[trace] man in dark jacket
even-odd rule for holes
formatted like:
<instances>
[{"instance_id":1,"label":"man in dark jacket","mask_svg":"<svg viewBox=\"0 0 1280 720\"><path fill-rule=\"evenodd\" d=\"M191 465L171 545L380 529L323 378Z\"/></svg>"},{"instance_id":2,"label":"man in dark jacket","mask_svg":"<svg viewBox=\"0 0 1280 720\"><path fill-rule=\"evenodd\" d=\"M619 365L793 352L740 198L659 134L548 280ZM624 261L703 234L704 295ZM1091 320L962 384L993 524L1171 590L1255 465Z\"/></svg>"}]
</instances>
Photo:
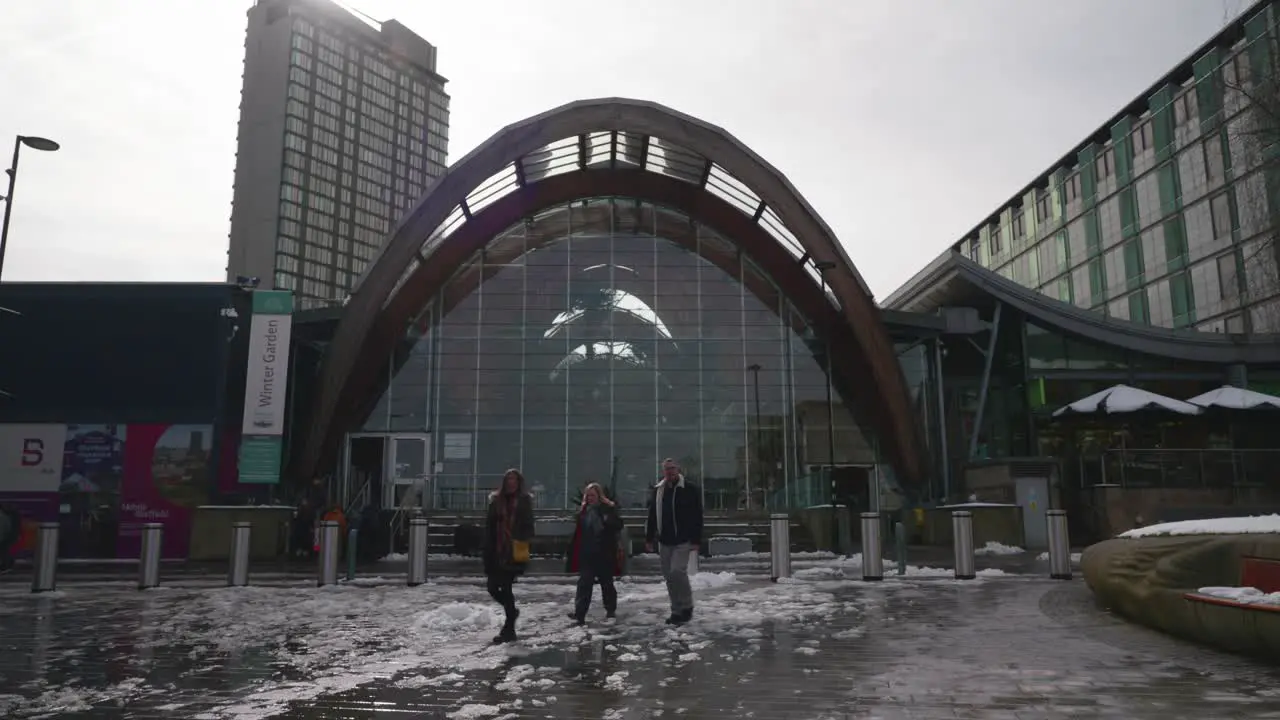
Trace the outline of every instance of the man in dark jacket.
<instances>
[{"instance_id":1,"label":"man in dark jacket","mask_svg":"<svg viewBox=\"0 0 1280 720\"><path fill-rule=\"evenodd\" d=\"M672 614L665 622L678 625L690 621L693 613L693 595L687 571L691 554L698 552L701 543L703 526L703 508L700 488L684 478L677 463L669 458L663 461L663 478L657 485L649 502L646 526L646 550L652 553L656 541L662 571L669 595Z\"/></svg>"},{"instance_id":2,"label":"man in dark jacket","mask_svg":"<svg viewBox=\"0 0 1280 720\"><path fill-rule=\"evenodd\" d=\"M566 571L578 573L574 612L570 616L579 624L583 624L590 605L594 585L598 582L601 587L602 602L608 619L616 617L617 595L613 577L621 571L618 549L618 535L624 525L614 503L597 483L591 483L584 488L582 503L575 533L569 548Z\"/></svg>"}]
</instances>

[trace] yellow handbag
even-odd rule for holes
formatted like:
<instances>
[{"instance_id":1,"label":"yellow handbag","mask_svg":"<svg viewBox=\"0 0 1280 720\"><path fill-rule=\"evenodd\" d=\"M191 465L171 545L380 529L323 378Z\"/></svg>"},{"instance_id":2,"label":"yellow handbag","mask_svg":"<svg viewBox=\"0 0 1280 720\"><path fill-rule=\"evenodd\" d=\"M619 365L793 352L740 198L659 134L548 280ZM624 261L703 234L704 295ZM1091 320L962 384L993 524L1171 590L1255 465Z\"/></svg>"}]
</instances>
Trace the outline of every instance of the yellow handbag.
<instances>
[{"instance_id":1,"label":"yellow handbag","mask_svg":"<svg viewBox=\"0 0 1280 720\"><path fill-rule=\"evenodd\" d=\"M530 550L528 541L516 540L512 540L512 562L518 564L524 564L528 562L530 558Z\"/></svg>"}]
</instances>

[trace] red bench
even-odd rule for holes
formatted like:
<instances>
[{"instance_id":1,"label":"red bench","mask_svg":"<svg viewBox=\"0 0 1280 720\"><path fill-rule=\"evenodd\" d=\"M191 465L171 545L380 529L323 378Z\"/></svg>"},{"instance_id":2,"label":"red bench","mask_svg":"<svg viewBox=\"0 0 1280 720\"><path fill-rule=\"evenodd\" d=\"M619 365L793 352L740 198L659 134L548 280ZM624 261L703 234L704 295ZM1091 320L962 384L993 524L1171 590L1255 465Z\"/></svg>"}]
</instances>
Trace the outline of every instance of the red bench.
<instances>
[{"instance_id":1,"label":"red bench","mask_svg":"<svg viewBox=\"0 0 1280 720\"><path fill-rule=\"evenodd\" d=\"M1238 587L1253 587L1264 593L1280 592L1280 560L1246 556L1241 558L1241 575ZM1211 604L1232 607L1238 607L1270 612L1280 612L1280 606L1262 605L1239 603L1229 599L1209 596L1193 592L1184 594L1184 599Z\"/></svg>"}]
</instances>

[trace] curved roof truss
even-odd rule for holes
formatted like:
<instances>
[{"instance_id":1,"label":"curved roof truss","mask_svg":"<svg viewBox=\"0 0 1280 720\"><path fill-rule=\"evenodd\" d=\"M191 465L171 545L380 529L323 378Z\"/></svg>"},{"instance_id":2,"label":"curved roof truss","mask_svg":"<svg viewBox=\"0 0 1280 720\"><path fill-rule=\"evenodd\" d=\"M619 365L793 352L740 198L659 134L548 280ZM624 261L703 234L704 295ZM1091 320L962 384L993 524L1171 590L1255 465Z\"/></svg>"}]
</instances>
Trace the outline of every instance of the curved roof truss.
<instances>
[{"instance_id":1,"label":"curved roof truss","mask_svg":"<svg viewBox=\"0 0 1280 720\"><path fill-rule=\"evenodd\" d=\"M612 98L571 103L504 128L448 169L399 225L349 297L325 362L306 440L294 470L301 476L311 475L336 445L333 426L338 409L357 394L351 380L365 375L356 366L385 359L390 348L375 340L402 335L406 324L470 254L513 225L553 206L589 197L630 196L678 209L738 243L774 247L770 260L751 253L773 275L780 271L776 249L784 250L792 268L802 273L819 306L809 317L835 316L852 342L843 354L832 332L833 353L840 362L862 370L866 401L900 480L909 485L921 481L923 445L893 348L868 288L832 232L783 175L722 129L651 102Z\"/></svg>"}]
</instances>

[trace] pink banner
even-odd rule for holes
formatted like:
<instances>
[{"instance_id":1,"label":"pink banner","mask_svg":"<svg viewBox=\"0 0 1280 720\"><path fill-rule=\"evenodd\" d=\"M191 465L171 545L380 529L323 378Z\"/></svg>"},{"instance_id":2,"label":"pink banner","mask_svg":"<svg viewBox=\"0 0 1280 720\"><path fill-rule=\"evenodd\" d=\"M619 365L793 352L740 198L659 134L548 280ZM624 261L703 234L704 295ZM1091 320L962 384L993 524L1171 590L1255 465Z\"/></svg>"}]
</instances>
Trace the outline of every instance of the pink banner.
<instances>
[{"instance_id":1,"label":"pink banner","mask_svg":"<svg viewBox=\"0 0 1280 720\"><path fill-rule=\"evenodd\" d=\"M154 522L164 524L162 558L185 558L188 552L192 511L198 506L208 504L214 483L211 472L212 425L129 425L124 452L124 469L121 493L120 520L117 553L118 557L137 557L140 550L142 524Z\"/></svg>"}]
</instances>

